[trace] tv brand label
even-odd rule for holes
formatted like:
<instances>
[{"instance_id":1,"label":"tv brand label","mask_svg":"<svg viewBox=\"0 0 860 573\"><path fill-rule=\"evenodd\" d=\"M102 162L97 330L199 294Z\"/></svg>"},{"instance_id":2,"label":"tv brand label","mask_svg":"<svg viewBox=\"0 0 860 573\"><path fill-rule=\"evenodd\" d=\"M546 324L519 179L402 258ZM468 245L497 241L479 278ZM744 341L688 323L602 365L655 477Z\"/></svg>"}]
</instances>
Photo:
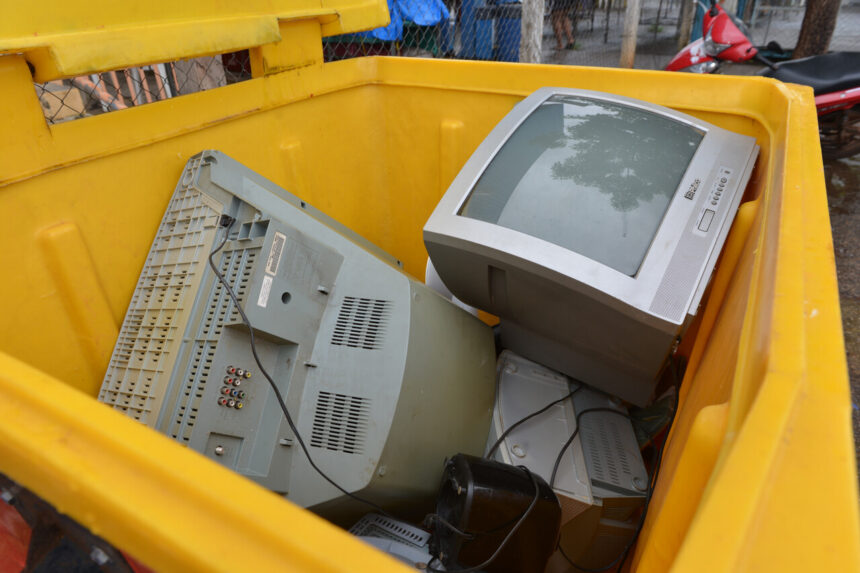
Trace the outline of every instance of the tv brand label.
<instances>
[{"instance_id":1,"label":"tv brand label","mask_svg":"<svg viewBox=\"0 0 860 573\"><path fill-rule=\"evenodd\" d=\"M697 177L690 186L688 190L684 195L685 198L691 200L693 199L700 185L701 181Z\"/></svg>"},{"instance_id":2,"label":"tv brand label","mask_svg":"<svg viewBox=\"0 0 860 573\"><path fill-rule=\"evenodd\" d=\"M278 268L280 259L284 248L286 237L284 234L277 232L274 235L273 240L268 259L267 260L265 271L271 275L276 275Z\"/></svg>"}]
</instances>

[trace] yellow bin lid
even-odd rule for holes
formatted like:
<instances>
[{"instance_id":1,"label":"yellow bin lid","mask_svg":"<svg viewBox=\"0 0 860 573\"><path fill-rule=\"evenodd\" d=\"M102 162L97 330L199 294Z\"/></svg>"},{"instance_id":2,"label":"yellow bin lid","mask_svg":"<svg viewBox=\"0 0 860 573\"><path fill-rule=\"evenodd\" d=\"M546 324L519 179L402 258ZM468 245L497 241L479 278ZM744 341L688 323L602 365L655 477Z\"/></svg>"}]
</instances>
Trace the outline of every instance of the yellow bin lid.
<instances>
[{"instance_id":1,"label":"yellow bin lid","mask_svg":"<svg viewBox=\"0 0 860 573\"><path fill-rule=\"evenodd\" d=\"M371 29L389 23L387 4L384 0L246 0L239 2L196 0L150 0L144 4L111 1L71 2L64 0L46 0L33 5L22 4L5 12L0 21L0 54L23 53L35 70L34 78L39 82L102 71L198 56L217 54L280 41L279 21L315 19L319 21L323 37Z\"/></svg>"}]
</instances>

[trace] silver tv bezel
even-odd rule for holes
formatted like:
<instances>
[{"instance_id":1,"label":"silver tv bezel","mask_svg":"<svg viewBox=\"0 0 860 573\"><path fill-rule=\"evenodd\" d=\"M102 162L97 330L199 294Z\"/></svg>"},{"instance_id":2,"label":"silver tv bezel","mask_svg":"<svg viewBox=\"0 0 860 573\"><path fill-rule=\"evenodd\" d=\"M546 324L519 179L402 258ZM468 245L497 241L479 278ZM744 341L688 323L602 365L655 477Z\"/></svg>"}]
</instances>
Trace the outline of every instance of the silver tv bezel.
<instances>
[{"instance_id":1,"label":"silver tv bezel","mask_svg":"<svg viewBox=\"0 0 860 573\"><path fill-rule=\"evenodd\" d=\"M694 315L709 282L702 277L709 277L733 220L757 156L757 147L753 138L728 131L686 114L661 106L613 94L572 88L545 87L536 91L515 106L497 125L478 147L455 178L424 227L424 241L460 248L515 266L582 292L620 310L631 307L641 311L646 322L665 331L667 324L684 325L688 315ZM548 99L556 95L592 98L648 111L702 131L704 135L678 186L636 275L630 276L566 248L518 231L458 214L479 178L509 138L533 111ZM728 163L734 171L730 185L724 190L710 229L710 243L691 288L678 308L683 310L670 316L650 310L677 247L685 233L698 223L711 200L711 188L715 183L720 167ZM695 185L694 199L685 198L685 192Z\"/></svg>"}]
</instances>

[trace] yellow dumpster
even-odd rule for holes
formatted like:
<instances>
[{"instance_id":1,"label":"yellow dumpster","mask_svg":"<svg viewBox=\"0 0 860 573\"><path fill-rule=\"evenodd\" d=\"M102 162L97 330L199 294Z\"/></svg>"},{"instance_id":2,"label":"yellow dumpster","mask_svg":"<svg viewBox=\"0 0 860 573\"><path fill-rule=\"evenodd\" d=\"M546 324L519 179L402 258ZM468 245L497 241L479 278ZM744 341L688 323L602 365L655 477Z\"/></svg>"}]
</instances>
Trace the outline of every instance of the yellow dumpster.
<instances>
[{"instance_id":1,"label":"yellow dumpster","mask_svg":"<svg viewBox=\"0 0 860 573\"><path fill-rule=\"evenodd\" d=\"M0 472L41 496L59 510L147 566L160 571L381 571L403 567L315 516L99 403L95 398L141 268L169 198L188 158L204 149L218 149L313 204L399 258L411 274L422 277L427 257L420 230L442 194L475 147L515 103L541 86L565 86L615 93L667 106L757 139L762 151L694 332L682 349L689 359L677 414L646 523L628 565L636 571L777 571L860 570L860 525L847 373L812 90L763 79L549 66L375 57L323 63L322 37L377 27L388 18L384 0L202 2L76 3L48 0L7 10L0 24L0 100L4 118L0 140L0 260L7 271L0 292ZM249 48L253 79L214 89L114 111L49 125L33 83Z\"/></svg>"}]
</instances>

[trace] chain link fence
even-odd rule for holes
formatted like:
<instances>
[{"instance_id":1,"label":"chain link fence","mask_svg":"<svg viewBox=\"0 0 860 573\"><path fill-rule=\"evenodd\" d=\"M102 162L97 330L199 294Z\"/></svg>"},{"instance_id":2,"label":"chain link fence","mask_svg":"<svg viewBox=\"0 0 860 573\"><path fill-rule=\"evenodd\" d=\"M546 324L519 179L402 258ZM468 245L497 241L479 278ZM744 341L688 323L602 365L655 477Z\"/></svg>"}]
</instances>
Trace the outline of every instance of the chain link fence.
<instances>
[{"instance_id":1,"label":"chain link fence","mask_svg":"<svg viewBox=\"0 0 860 573\"><path fill-rule=\"evenodd\" d=\"M427 0L413 1L389 0L389 10L392 20L389 26L365 33L333 37L325 40L325 56L328 61L363 55L395 55L419 57L436 57L517 62L522 60L520 52L522 17L522 3L499 0ZM546 0L544 7L541 62L601 66L618 66L621 46L621 32L627 0ZM681 0L642 0L639 36L640 43L669 45L676 34Z\"/></svg>"},{"instance_id":2,"label":"chain link fence","mask_svg":"<svg viewBox=\"0 0 860 573\"><path fill-rule=\"evenodd\" d=\"M517 62L521 60L522 3L497 0L389 0L391 22L388 26L362 33L331 37L322 40L325 61L373 55L385 55ZM128 108L243 81L251 77L249 57L247 50L221 55L168 62L43 83L34 85L48 122L52 124ZM543 63L613 67L619 65L626 0L545 0L540 58ZM676 51L681 3L688 0L642 0L639 24L635 68L662 69ZM806 0L759 0L748 4L745 14L754 42L762 47L770 43L773 49L790 49L795 45L803 18ZM832 50L860 51L860 0L845 0L841 7L831 46Z\"/></svg>"},{"instance_id":3,"label":"chain link fence","mask_svg":"<svg viewBox=\"0 0 860 573\"><path fill-rule=\"evenodd\" d=\"M190 59L112 71L67 79L33 84L49 125L89 116L124 109L226 85L251 78L248 55L247 51L214 56Z\"/></svg>"}]
</instances>

